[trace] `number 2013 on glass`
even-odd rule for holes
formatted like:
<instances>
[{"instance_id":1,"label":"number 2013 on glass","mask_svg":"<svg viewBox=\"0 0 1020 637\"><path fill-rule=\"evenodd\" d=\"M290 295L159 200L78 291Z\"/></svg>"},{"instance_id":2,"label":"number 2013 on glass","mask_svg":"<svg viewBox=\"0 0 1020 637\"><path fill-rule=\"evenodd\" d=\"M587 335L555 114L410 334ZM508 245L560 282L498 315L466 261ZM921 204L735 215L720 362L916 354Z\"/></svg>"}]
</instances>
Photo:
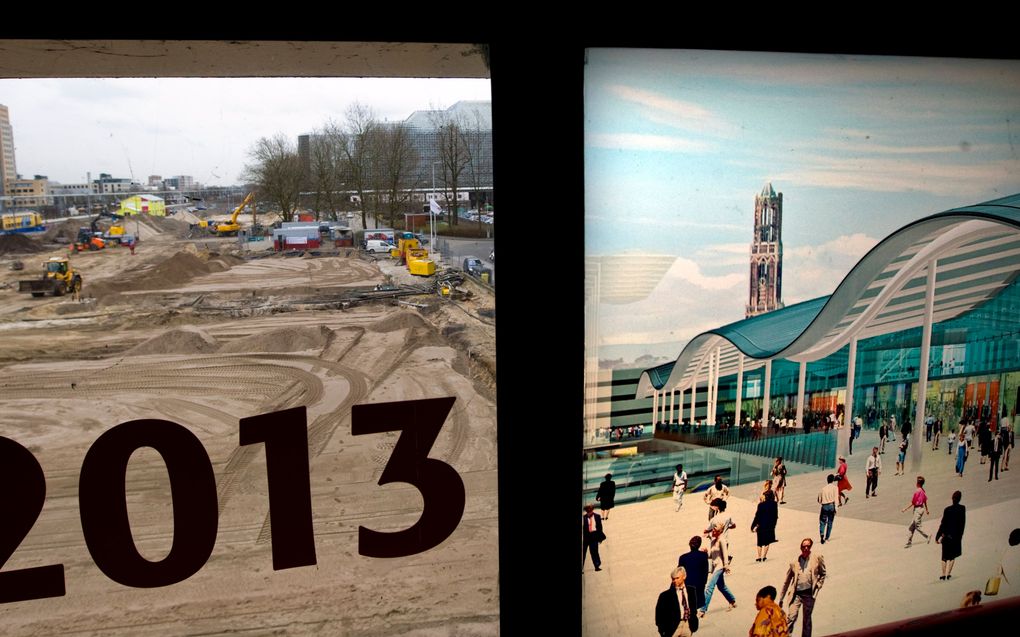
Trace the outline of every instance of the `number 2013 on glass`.
<instances>
[{"instance_id":1,"label":"number 2013 on glass","mask_svg":"<svg viewBox=\"0 0 1020 637\"><path fill-rule=\"evenodd\" d=\"M83 536L93 561L107 577L125 586L151 588L179 583L201 570L213 551L218 527L218 507L215 477L209 456L198 438L184 426L168 420L142 419L121 423L101 434L88 450L82 464L79 482L79 508ZM352 434L356 436L397 430L402 431L377 484L404 482L417 488L425 501L420 519L411 527L397 532L380 532L359 526L358 554L380 558L408 556L431 549L449 537L458 526L465 508L465 489L460 475L447 463L427 457L456 399L450 397L359 405L352 407ZM274 571L316 564L311 500L306 410L302 406L239 420L239 445L265 444ZM173 503L173 539L170 551L161 561L152 562L139 555L132 538L125 493L127 464L133 452L144 447L154 448L162 457L168 473ZM32 529L43 507L46 491L42 466L28 449L11 439L0 437L0 487L3 491L3 520L0 524L0 569ZM61 596L66 593L63 563L0 572L0 603Z\"/></svg>"}]
</instances>

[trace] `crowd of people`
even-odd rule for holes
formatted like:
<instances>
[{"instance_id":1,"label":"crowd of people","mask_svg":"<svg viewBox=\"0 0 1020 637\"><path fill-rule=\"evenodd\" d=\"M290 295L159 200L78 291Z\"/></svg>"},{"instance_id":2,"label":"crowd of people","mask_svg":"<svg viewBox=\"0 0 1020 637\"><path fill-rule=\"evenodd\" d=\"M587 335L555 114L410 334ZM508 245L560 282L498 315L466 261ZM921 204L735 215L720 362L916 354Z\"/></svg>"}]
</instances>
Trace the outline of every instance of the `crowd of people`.
<instances>
[{"instance_id":1,"label":"crowd of people","mask_svg":"<svg viewBox=\"0 0 1020 637\"><path fill-rule=\"evenodd\" d=\"M702 498L707 507L707 525L702 534L689 538L689 551L680 555L675 569L670 572L670 587L658 595L654 616L659 635L692 635L709 612L716 589L721 594L730 610L738 608L737 600L726 583L734 568L728 533L738 526L727 512L730 491L722 476L717 476ZM800 553L789 562L781 589L770 585L761 588L755 598L756 613L748 636L791 636L799 619L803 637L811 637L814 603L826 579L826 563L811 537L801 540ZM925 419L924 436L936 451L943 437L951 455L956 447L956 473L961 476L971 449L978 448L982 464L989 464L989 480L998 479L998 471L1007 471L1010 451L1014 445L1014 435L1006 417L994 428L985 421L962 421L957 429L946 431L940 418ZM962 542L966 527L966 512L960 489L953 492L934 533L924 530L925 517L931 517L924 476L916 476L914 490L902 512L912 511L905 546L910 549L917 535L927 544L941 545L941 581L951 580L955 561L962 556ZM782 457L777 457L762 488L749 530L756 534L756 562L767 561L770 546L775 543L780 504L785 504L788 471ZM849 504L852 487L845 455L839 454L835 471L827 475L816 496L820 507L818 544L830 542L838 509ZM597 571L602 569L596 545L605 538L601 524L613 507L615 484L608 473L596 499L603 505L601 518L590 504L586 509L583 527L585 555L590 552ZM877 497L885 444L896 436L896 417L891 415L879 428L879 440L865 461L865 499ZM682 465L676 465L672 483L674 511L681 511L690 478ZM911 443L910 425L902 422L895 475L905 475L905 455ZM862 418L851 419L851 439L859 436ZM965 601L966 606L978 603L982 592L974 590ZM1009 536L1010 547L1020 545L1020 528Z\"/></svg>"}]
</instances>

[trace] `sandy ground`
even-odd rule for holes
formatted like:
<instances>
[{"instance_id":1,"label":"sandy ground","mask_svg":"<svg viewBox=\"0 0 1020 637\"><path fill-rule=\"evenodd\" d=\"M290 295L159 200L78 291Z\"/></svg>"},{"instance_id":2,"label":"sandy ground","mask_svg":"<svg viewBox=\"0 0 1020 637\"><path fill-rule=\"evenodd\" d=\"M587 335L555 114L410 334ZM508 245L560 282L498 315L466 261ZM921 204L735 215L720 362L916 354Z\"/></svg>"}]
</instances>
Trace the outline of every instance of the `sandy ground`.
<instances>
[{"instance_id":1,"label":"sandy ground","mask_svg":"<svg viewBox=\"0 0 1020 637\"><path fill-rule=\"evenodd\" d=\"M167 220L146 225L136 256L121 248L71 256L84 278L84 302L16 293L16 280L36 276L40 262L66 248L25 255L3 254L0 263L0 433L31 450L45 471L47 498L38 520L3 569L64 564L66 596L0 605L0 624L9 635L391 634L424 635L491 635L498 629L494 299L477 289L475 298L455 305L430 296L337 309L314 309L348 291L401 275L394 265L351 257L241 259L233 254L235 240L186 240ZM100 434L119 423L142 418L167 419L183 425L199 438L214 465L220 514L216 545L206 566L182 583L155 589L128 588L105 577L89 556L79 522L78 477L86 451ZM421 513L422 497L406 483L377 485L398 433L351 436L351 405L445 396L457 399L430 455L453 465L464 481L467 497L464 516L452 536L433 550L400 559L369 558L358 555L358 526L393 532L413 525ZM317 565L273 572L265 453L262 445L238 446L238 419L294 406L306 406ZM133 454L127 470L126 495L134 543L145 558L157 562L169 552L173 539L172 501L166 468L159 454L146 447ZM24 272L11 271L7 265L16 258L26 263Z\"/></svg>"}]
</instances>

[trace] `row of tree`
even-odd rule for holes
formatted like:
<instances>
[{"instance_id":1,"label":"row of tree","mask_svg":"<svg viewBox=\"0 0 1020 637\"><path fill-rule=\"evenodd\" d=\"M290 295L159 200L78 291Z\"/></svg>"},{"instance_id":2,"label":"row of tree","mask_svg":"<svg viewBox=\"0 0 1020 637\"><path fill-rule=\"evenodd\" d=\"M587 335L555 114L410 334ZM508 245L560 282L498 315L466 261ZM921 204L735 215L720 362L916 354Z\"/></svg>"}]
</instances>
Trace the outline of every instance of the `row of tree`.
<instances>
[{"instance_id":1,"label":"row of tree","mask_svg":"<svg viewBox=\"0 0 1020 637\"><path fill-rule=\"evenodd\" d=\"M475 192L491 187L491 134L477 116L474 121L451 117L447 111L432 110L432 130L414 130L405 125L379 122L369 107L355 102L347 109L343 122L329 121L310 135L307 160L302 158L295 143L281 134L258 140L249 152L250 160L242 178L255 185L259 200L267 201L280 210L285 221L290 221L299 207L310 207L318 218L337 219L340 213L360 207L363 227L367 227L367 214L387 220L390 227L396 227L403 212L421 212L421 204L414 201L411 192L432 186L442 193L450 224L457 225L456 194L459 188L472 188ZM361 206L354 203L355 195Z\"/></svg>"}]
</instances>

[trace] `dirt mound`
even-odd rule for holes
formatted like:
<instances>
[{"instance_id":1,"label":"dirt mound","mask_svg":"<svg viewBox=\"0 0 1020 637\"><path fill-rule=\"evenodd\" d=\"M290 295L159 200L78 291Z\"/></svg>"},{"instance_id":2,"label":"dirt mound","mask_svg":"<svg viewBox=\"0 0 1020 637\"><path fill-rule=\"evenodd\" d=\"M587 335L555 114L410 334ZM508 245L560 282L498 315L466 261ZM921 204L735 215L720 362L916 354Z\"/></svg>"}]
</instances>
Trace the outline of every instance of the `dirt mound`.
<instances>
[{"instance_id":1,"label":"dirt mound","mask_svg":"<svg viewBox=\"0 0 1020 637\"><path fill-rule=\"evenodd\" d=\"M78 230L82 223L87 226L86 220L70 220L49 224L46 231L42 232L42 239L47 242L58 242L65 239L68 242L72 242L77 238Z\"/></svg>"},{"instance_id":2,"label":"dirt mound","mask_svg":"<svg viewBox=\"0 0 1020 637\"><path fill-rule=\"evenodd\" d=\"M185 326L177 329L170 330L143 342L126 352L127 355L174 354L196 354L212 352L219 348L219 343L214 338L204 331L198 328Z\"/></svg>"},{"instance_id":3,"label":"dirt mound","mask_svg":"<svg viewBox=\"0 0 1020 637\"><path fill-rule=\"evenodd\" d=\"M210 258L207 262L210 272L220 272L228 270L236 265L246 263L246 260L232 255L219 255Z\"/></svg>"},{"instance_id":4,"label":"dirt mound","mask_svg":"<svg viewBox=\"0 0 1020 637\"><path fill-rule=\"evenodd\" d=\"M225 344L219 351L223 353L255 353L303 351L324 348L330 340L332 330L324 326L304 326L300 327L286 327L241 338Z\"/></svg>"},{"instance_id":5,"label":"dirt mound","mask_svg":"<svg viewBox=\"0 0 1020 637\"><path fill-rule=\"evenodd\" d=\"M373 331L385 333L405 329L424 327L428 327L428 325L417 313L407 310L400 310L389 315L369 325L367 328Z\"/></svg>"},{"instance_id":6,"label":"dirt mound","mask_svg":"<svg viewBox=\"0 0 1020 637\"><path fill-rule=\"evenodd\" d=\"M40 252L46 249L41 242L22 234L0 235L0 255L15 254L30 254Z\"/></svg>"},{"instance_id":7,"label":"dirt mound","mask_svg":"<svg viewBox=\"0 0 1020 637\"><path fill-rule=\"evenodd\" d=\"M149 289L157 289L178 286L198 276L210 273L210 269L207 263L191 252L181 251L149 270L142 272L138 278L133 280L124 282L120 289L132 290Z\"/></svg>"},{"instance_id":8,"label":"dirt mound","mask_svg":"<svg viewBox=\"0 0 1020 637\"><path fill-rule=\"evenodd\" d=\"M158 232L171 234L180 238L186 237L190 231L190 225L188 221L174 216L151 216L143 217L148 224Z\"/></svg>"}]
</instances>

